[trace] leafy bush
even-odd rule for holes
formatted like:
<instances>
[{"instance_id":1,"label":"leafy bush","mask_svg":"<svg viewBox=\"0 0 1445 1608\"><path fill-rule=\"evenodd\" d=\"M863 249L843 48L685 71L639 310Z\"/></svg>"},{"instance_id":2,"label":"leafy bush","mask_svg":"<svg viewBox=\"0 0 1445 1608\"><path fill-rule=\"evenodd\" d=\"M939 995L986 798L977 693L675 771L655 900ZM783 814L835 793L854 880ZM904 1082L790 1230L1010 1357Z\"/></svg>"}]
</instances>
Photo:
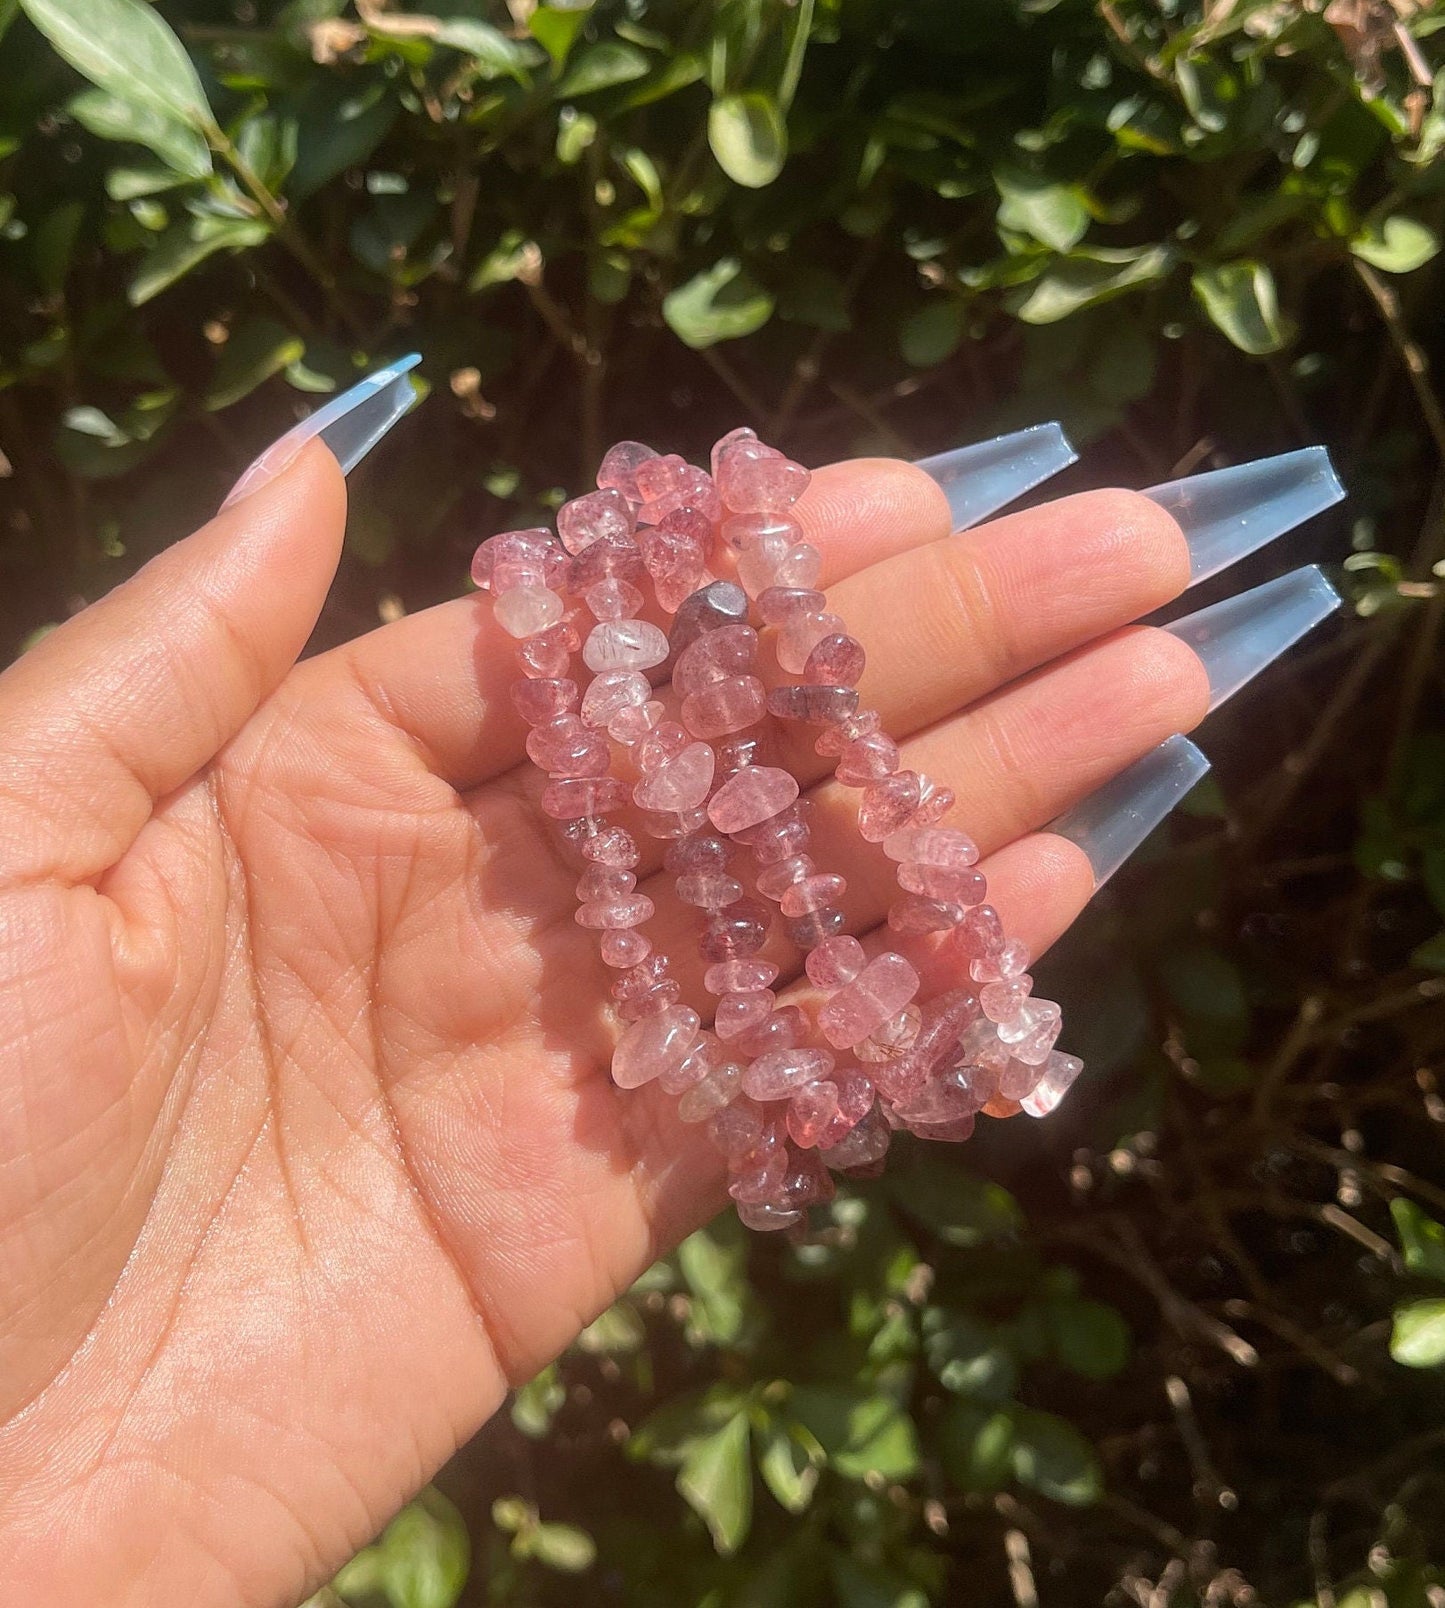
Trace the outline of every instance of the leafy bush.
<instances>
[{"instance_id":1,"label":"leafy bush","mask_svg":"<svg viewBox=\"0 0 1445 1608\"><path fill-rule=\"evenodd\" d=\"M1445 1598L1445 1227L1438 1064L1445 1028L1445 742L1440 665L1445 416L1428 368L1438 317L1445 110L1439 9L1404 0L721 0L388 4L259 0L0 0L0 552L11 650L199 519L286 415L380 359L416 346L434 395L358 479L347 557L322 640L460 590L471 545L580 488L606 439L633 434L691 454L743 415L805 460L867 449L913 455L1051 416L1088 447L1089 478L1140 483L1323 438L1353 491L1347 519L1292 540L1289 557L1347 558L1356 618L1221 718L1209 741L1220 771L1178 831L1091 910L1054 962L1091 1078L1046 1125L1004 1125L962 1151L905 1151L884 1181L840 1198L815 1244L748 1243L724 1224L697 1235L592 1327L441 1479L361 1555L319 1600L446 1608L464 1588L476 1602L594 1601L916 1608L935 1601L1424 1604Z\"/></svg>"}]
</instances>

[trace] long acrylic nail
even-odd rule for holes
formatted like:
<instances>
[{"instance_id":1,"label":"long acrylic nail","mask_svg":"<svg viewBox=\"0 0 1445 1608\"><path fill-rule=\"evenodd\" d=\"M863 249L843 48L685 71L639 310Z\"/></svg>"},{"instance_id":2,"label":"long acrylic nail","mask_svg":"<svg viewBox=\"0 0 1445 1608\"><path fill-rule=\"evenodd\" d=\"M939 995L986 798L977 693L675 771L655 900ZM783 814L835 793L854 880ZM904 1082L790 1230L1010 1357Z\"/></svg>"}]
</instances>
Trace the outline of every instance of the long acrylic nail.
<instances>
[{"instance_id":1,"label":"long acrylic nail","mask_svg":"<svg viewBox=\"0 0 1445 1608\"><path fill-rule=\"evenodd\" d=\"M1050 422L918 460L916 465L938 482L948 500L955 532L976 524L1075 462L1078 456L1058 423Z\"/></svg>"},{"instance_id":2,"label":"long acrylic nail","mask_svg":"<svg viewBox=\"0 0 1445 1608\"><path fill-rule=\"evenodd\" d=\"M225 500L224 508L248 496L280 474L310 440L320 438L336 457L344 473L348 473L414 404L416 393L413 383L405 377L422 359L415 352L373 373L311 414L278 439L248 467Z\"/></svg>"},{"instance_id":3,"label":"long acrylic nail","mask_svg":"<svg viewBox=\"0 0 1445 1608\"><path fill-rule=\"evenodd\" d=\"M1163 628L1190 645L1204 664L1210 684L1210 711L1217 707L1340 606L1341 597L1318 566L1306 566L1170 623Z\"/></svg>"},{"instance_id":4,"label":"long acrylic nail","mask_svg":"<svg viewBox=\"0 0 1445 1608\"><path fill-rule=\"evenodd\" d=\"M1188 541L1191 565L1191 585L1223 570L1342 499L1345 494L1324 447L1317 446L1164 483L1143 492L1177 519Z\"/></svg>"},{"instance_id":5,"label":"long acrylic nail","mask_svg":"<svg viewBox=\"0 0 1445 1608\"><path fill-rule=\"evenodd\" d=\"M1101 887L1210 769L1210 762L1196 746L1183 736L1172 736L1052 822L1045 830L1074 842L1084 851L1093 869L1095 888Z\"/></svg>"}]
</instances>

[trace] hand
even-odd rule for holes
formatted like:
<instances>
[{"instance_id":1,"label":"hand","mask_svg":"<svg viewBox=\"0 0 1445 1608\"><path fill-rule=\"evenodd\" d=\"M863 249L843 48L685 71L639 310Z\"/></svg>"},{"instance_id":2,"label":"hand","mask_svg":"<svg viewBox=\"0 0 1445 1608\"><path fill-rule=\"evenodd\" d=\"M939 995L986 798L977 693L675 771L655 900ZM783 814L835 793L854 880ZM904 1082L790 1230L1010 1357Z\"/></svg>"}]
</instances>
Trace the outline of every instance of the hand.
<instances>
[{"instance_id":1,"label":"hand","mask_svg":"<svg viewBox=\"0 0 1445 1608\"><path fill-rule=\"evenodd\" d=\"M495 1408L653 1260L721 1204L715 1157L655 1087L622 1094L609 1083L608 976L572 917L574 872L541 811L509 698L513 654L482 600L461 598L298 664L340 554L346 494L336 462L314 442L283 471L34 648L0 678L0 1545L15 1602L283 1606L335 1571ZM863 690L916 765L952 785L1007 927L1039 951L1065 929L1094 888L1089 862L1071 842L1037 831L1060 809L1205 712L1209 689L1198 657L1172 635L1125 625L1183 590L1190 567L1181 529L1155 504L1129 492L1088 493L954 537L939 488L915 468L875 460L820 470L799 509L838 606L871 654ZM887 866L856 839L847 794L819 789L818 858L847 872L855 930L878 924L888 903ZM654 932L692 977L691 911L658 897ZM802 747L790 757L816 781L823 763Z\"/></svg>"}]
</instances>

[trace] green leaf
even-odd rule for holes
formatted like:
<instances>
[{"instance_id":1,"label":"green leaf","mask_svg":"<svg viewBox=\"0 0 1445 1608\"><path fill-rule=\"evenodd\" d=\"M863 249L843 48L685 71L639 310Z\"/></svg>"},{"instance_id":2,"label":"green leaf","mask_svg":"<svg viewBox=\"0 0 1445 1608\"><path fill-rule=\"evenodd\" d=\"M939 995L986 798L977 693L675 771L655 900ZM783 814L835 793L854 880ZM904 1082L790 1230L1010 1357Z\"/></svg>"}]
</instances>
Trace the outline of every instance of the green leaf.
<instances>
[{"instance_id":1,"label":"green leaf","mask_svg":"<svg viewBox=\"0 0 1445 1608\"><path fill-rule=\"evenodd\" d=\"M528 21L528 29L543 47L557 67L564 65L579 34L585 26L591 11L590 3L579 6L539 6Z\"/></svg>"},{"instance_id":2,"label":"green leaf","mask_svg":"<svg viewBox=\"0 0 1445 1608\"><path fill-rule=\"evenodd\" d=\"M677 1251L678 1263L693 1298L689 1328L702 1341L729 1346L741 1336L747 1310L748 1288L746 1278L747 1249L742 1232L732 1220L697 1231L682 1242Z\"/></svg>"},{"instance_id":3,"label":"green leaf","mask_svg":"<svg viewBox=\"0 0 1445 1608\"><path fill-rule=\"evenodd\" d=\"M1088 1379L1103 1380L1113 1377L1125 1366L1129 1352L1129 1330L1120 1313L1112 1306L1087 1297L1050 1301L1045 1309L1053 1346L1060 1361L1074 1372Z\"/></svg>"},{"instance_id":4,"label":"green leaf","mask_svg":"<svg viewBox=\"0 0 1445 1608\"><path fill-rule=\"evenodd\" d=\"M469 1545L465 1524L455 1507L430 1487L391 1522L380 1539L355 1557L335 1578L335 1588L346 1595L385 1592L393 1608L453 1608L466 1582L469 1566Z\"/></svg>"},{"instance_id":5,"label":"green leaf","mask_svg":"<svg viewBox=\"0 0 1445 1608\"><path fill-rule=\"evenodd\" d=\"M203 136L184 122L151 105L124 99L97 88L79 92L68 104L68 111L83 128L100 138L143 145L159 156L174 173L193 180L206 177L213 171L210 151Z\"/></svg>"},{"instance_id":6,"label":"green leaf","mask_svg":"<svg viewBox=\"0 0 1445 1608\"><path fill-rule=\"evenodd\" d=\"M210 219L201 227L194 221L176 225L164 233L143 259L128 289L128 298L132 306L143 305L217 251L224 249L240 249L259 244L269 237L269 226L257 219Z\"/></svg>"},{"instance_id":7,"label":"green leaf","mask_svg":"<svg viewBox=\"0 0 1445 1608\"><path fill-rule=\"evenodd\" d=\"M350 167L363 163L386 135L399 110L384 81L377 80L354 87L351 79L328 76L310 82L297 103L297 149L287 193L297 199L313 194Z\"/></svg>"},{"instance_id":8,"label":"green leaf","mask_svg":"<svg viewBox=\"0 0 1445 1608\"><path fill-rule=\"evenodd\" d=\"M1403 1365L1416 1368L1432 1368L1445 1364L1445 1298L1430 1298L1405 1303L1395 1308L1392 1334L1389 1347L1392 1358Z\"/></svg>"},{"instance_id":9,"label":"green leaf","mask_svg":"<svg viewBox=\"0 0 1445 1608\"><path fill-rule=\"evenodd\" d=\"M993 1409L973 1402L959 1401L948 1408L939 1423L938 1441L942 1463L949 1477L961 1490L973 1492L994 1492L1002 1489L1010 1479L1014 1444L1014 1416L1010 1408Z\"/></svg>"},{"instance_id":10,"label":"green leaf","mask_svg":"<svg viewBox=\"0 0 1445 1608\"><path fill-rule=\"evenodd\" d=\"M77 236L85 215L84 203L77 200L63 203L51 210L33 231L31 244L37 279L44 292L55 293L61 290L67 277Z\"/></svg>"},{"instance_id":11,"label":"green leaf","mask_svg":"<svg viewBox=\"0 0 1445 1608\"><path fill-rule=\"evenodd\" d=\"M1410 957L1411 964L1420 969L1445 972L1445 929L1431 938L1426 940L1413 951Z\"/></svg>"},{"instance_id":12,"label":"green leaf","mask_svg":"<svg viewBox=\"0 0 1445 1608\"><path fill-rule=\"evenodd\" d=\"M1017 1383L1017 1365L1000 1332L966 1313L950 1313L931 1307L924 1315L924 1353L943 1387L957 1394L987 1401L1001 1401L1010 1397Z\"/></svg>"},{"instance_id":13,"label":"green leaf","mask_svg":"<svg viewBox=\"0 0 1445 1608\"><path fill-rule=\"evenodd\" d=\"M734 182L748 188L762 188L773 182L782 170L788 150L787 126L779 109L771 97L758 90L724 96L714 100L710 108L707 127L710 146L720 166Z\"/></svg>"},{"instance_id":14,"label":"green leaf","mask_svg":"<svg viewBox=\"0 0 1445 1608\"><path fill-rule=\"evenodd\" d=\"M1094 1450L1073 1425L1052 1414L1020 1408L1014 1414L1014 1436L1011 1457L1013 1475L1023 1485L1066 1505L1083 1506L1095 1502L1102 1492L1102 1476Z\"/></svg>"},{"instance_id":15,"label":"green leaf","mask_svg":"<svg viewBox=\"0 0 1445 1608\"><path fill-rule=\"evenodd\" d=\"M534 52L521 42L509 38L497 28L480 20L466 17L443 18L433 38L439 44L459 51L471 58L483 78L510 76L522 81L536 58Z\"/></svg>"},{"instance_id":16,"label":"green leaf","mask_svg":"<svg viewBox=\"0 0 1445 1608\"><path fill-rule=\"evenodd\" d=\"M19 11L19 0L0 0L0 39L2 39Z\"/></svg>"},{"instance_id":17,"label":"green leaf","mask_svg":"<svg viewBox=\"0 0 1445 1608\"><path fill-rule=\"evenodd\" d=\"M904 318L899 330L899 346L905 360L917 368L927 368L943 361L958 347L965 333L967 321L963 302L956 297L936 296Z\"/></svg>"},{"instance_id":18,"label":"green leaf","mask_svg":"<svg viewBox=\"0 0 1445 1608\"><path fill-rule=\"evenodd\" d=\"M641 1319L634 1308L623 1299L606 1310L579 1334L576 1343L582 1351L592 1354L608 1354L634 1351L641 1345L645 1333Z\"/></svg>"},{"instance_id":19,"label":"green leaf","mask_svg":"<svg viewBox=\"0 0 1445 1608\"><path fill-rule=\"evenodd\" d=\"M706 1523L717 1551L725 1556L733 1553L746 1537L751 1524L752 1482L749 1450L750 1432L747 1414L739 1411L713 1433L693 1439L685 1448L676 1482L678 1491Z\"/></svg>"},{"instance_id":20,"label":"green leaf","mask_svg":"<svg viewBox=\"0 0 1445 1608\"><path fill-rule=\"evenodd\" d=\"M860 1480L871 1474L890 1480L908 1479L918 1470L919 1455L913 1422L889 1396L862 1386L797 1386L789 1400L790 1411L821 1446L832 1468L846 1477Z\"/></svg>"},{"instance_id":21,"label":"green leaf","mask_svg":"<svg viewBox=\"0 0 1445 1608\"><path fill-rule=\"evenodd\" d=\"M1016 316L1026 323L1043 324L1059 321L1087 307L1094 306L1164 277L1174 263L1174 254L1167 246L1159 245L1136 251L1097 250L1065 259L1047 268L1015 307Z\"/></svg>"},{"instance_id":22,"label":"green leaf","mask_svg":"<svg viewBox=\"0 0 1445 1608\"><path fill-rule=\"evenodd\" d=\"M534 1439L539 1438L547 1432L555 1415L566 1400L566 1392L554 1362L515 1392L511 1409L512 1422L525 1435Z\"/></svg>"},{"instance_id":23,"label":"green leaf","mask_svg":"<svg viewBox=\"0 0 1445 1608\"><path fill-rule=\"evenodd\" d=\"M493 285L513 281L532 263L540 262L540 252L535 243L518 230L508 230L496 246L479 261L468 280L468 290L474 293Z\"/></svg>"},{"instance_id":24,"label":"green leaf","mask_svg":"<svg viewBox=\"0 0 1445 1608\"><path fill-rule=\"evenodd\" d=\"M147 106L200 131L215 126L197 71L180 42L157 10L140 0L20 0L27 15L64 59L96 86L128 104Z\"/></svg>"},{"instance_id":25,"label":"green leaf","mask_svg":"<svg viewBox=\"0 0 1445 1608\"><path fill-rule=\"evenodd\" d=\"M1433 230L1418 221L1402 215L1394 215L1360 232L1350 243L1353 254L1377 269L1394 274L1410 273L1434 258L1440 250L1440 240Z\"/></svg>"},{"instance_id":26,"label":"green leaf","mask_svg":"<svg viewBox=\"0 0 1445 1608\"><path fill-rule=\"evenodd\" d=\"M970 1248L1017 1232L1024 1220L1015 1199L1000 1186L970 1173L950 1159L920 1151L912 1165L896 1170L889 1182L895 1199L946 1243Z\"/></svg>"},{"instance_id":27,"label":"green leaf","mask_svg":"<svg viewBox=\"0 0 1445 1608\"><path fill-rule=\"evenodd\" d=\"M556 89L556 94L562 98L593 93L641 78L649 72L650 60L644 52L620 40L606 40L587 48L574 60Z\"/></svg>"},{"instance_id":28,"label":"green leaf","mask_svg":"<svg viewBox=\"0 0 1445 1608\"><path fill-rule=\"evenodd\" d=\"M207 411L219 411L242 399L267 380L305 356L305 341L273 319L263 316L250 320L233 333L225 345L203 402Z\"/></svg>"},{"instance_id":29,"label":"green leaf","mask_svg":"<svg viewBox=\"0 0 1445 1608\"><path fill-rule=\"evenodd\" d=\"M1391 1201L1390 1208L1404 1255L1405 1266L1409 1272L1445 1282L1445 1226L1430 1217L1413 1202L1403 1197L1398 1197Z\"/></svg>"},{"instance_id":30,"label":"green leaf","mask_svg":"<svg viewBox=\"0 0 1445 1608\"><path fill-rule=\"evenodd\" d=\"M770 1492L787 1511L796 1514L805 1510L810 1504L818 1479L818 1470L813 1459L798 1437L786 1425L774 1422L769 1428L758 1462L761 1475Z\"/></svg>"},{"instance_id":31,"label":"green leaf","mask_svg":"<svg viewBox=\"0 0 1445 1608\"><path fill-rule=\"evenodd\" d=\"M117 202L132 201L165 192L184 182L184 178L168 167L121 166L108 171L105 180L106 193Z\"/></svg>"},{"instance_id":32,"label":"green leaf","mask_svg":"<svg viewBox=\"0 0 1445 1608\"><path fill-rule=\"evenodd\" d=\"M528 1533L528 1554L545 1566L566 1573L581 1573L591 1568L596 1558L596 1546L591 1536L584 1530L564 1523L539 1522Z\"/></svg>"},{"instance_id":33,"label":"green leaf","mask_svg":"<svg viewBox=\"0 0 1445 1608\"><path fill-rule=\"evenodd\" d=\"M663 303L663 317L675 334L688 346L700 350L719 342L752 334L768 322L774 307L773 297L749 276L735 257L722 259L669 293Z\"/></svg>"},{"instance_id":34,"label":"green leaf","mask_svg":"<svg viewBox=\"0 0 1445 1608\"><path fill-rule=\"evenodd\" d=\"M1255 356L1280 351L1292 337L1293 329L1281 315L1272 271L1262 262L1244 259L1216 266L1196 269L1192 278L1193 289L1209 317L1236 347Z\"/></svg>"},{"instance_id":35,"label":"green leaf","mask_svg":"<svg viewBox=\"0 0 1445 1608\"><path fill-rule=\"evenodd\" d=\"M1061 253L1067 253L1082 239L1088 228L1090 215L1077 189L1017 170L1003 169L994 175L1001 199L997 217L1002 228L1025 234Z\"/></svg>"}]
</instances>

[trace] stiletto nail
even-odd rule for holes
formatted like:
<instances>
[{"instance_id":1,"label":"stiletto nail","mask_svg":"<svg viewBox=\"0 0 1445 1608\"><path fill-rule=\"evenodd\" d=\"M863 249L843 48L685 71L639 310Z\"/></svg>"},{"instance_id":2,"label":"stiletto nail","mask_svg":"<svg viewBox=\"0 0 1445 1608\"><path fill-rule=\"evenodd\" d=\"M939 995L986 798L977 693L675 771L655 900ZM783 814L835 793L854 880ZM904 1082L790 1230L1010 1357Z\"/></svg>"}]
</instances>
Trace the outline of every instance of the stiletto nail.
<instances>
[{"instance_id":1,"label":"stiletto nail","mask_svg":"<svg viewBox=\"0 0 1445 1608\"><path fill-rule=\"evenodd\" d=\"M414 404L417 390L406 376L422 359L415 352L373 373L324 405L283 435L247 468L222 505L228 507L278 476L310 440L320 438L336 457L344 473L348 473Z\"/></svg>"},{"instance_id":2,"label":"stiletto nail","mask_svg":"<svg viewBox=\"0 0 1445 1608\"><path fill-rule=\"evenodd\" d=\"M1223 570L1342 499L1344 493L1325 448L1317 446L1164 483L1143 492L1177 519L1188 541L1191 564L1191 585Z\"/></svg>"},{"instance_id":3,"label":"stiletto nail","mask_svg":"<svg viewBox=\"0 0 1445 1608\"><path fill-rule=\"evenodd\" d=\"M1217 707L1340 606L1340 596L1318 566L1306 566L1171 623L1163 628L1190 645L1204 664L1210 683L1210 711Z\"/></svg>"},{"instance_id":4,"label":"stiletto nail","mask_svg":"<svg viewBox=\"0 0 1445 1608\"><path fill-rule=\"evenodd\" d=\"M1075 462L1078 456L1058 423L1050 422L918 460L916 465L938 482L949 502L954 531L966 530Z\"/></svg>"},{"instance_id":5,"label":"stiletto nail","mask_svg":"<svg viewBox=\"0 0 1445 1608\"><path fill-rule=\"evenodd\" d=\"M1093 869L1095 889L1101 887L1210 769L1210 762L1191 741L1174 735L1053 821L1045 830L1073 841L1084 851Z\"/></svg>"}]
</instances>

